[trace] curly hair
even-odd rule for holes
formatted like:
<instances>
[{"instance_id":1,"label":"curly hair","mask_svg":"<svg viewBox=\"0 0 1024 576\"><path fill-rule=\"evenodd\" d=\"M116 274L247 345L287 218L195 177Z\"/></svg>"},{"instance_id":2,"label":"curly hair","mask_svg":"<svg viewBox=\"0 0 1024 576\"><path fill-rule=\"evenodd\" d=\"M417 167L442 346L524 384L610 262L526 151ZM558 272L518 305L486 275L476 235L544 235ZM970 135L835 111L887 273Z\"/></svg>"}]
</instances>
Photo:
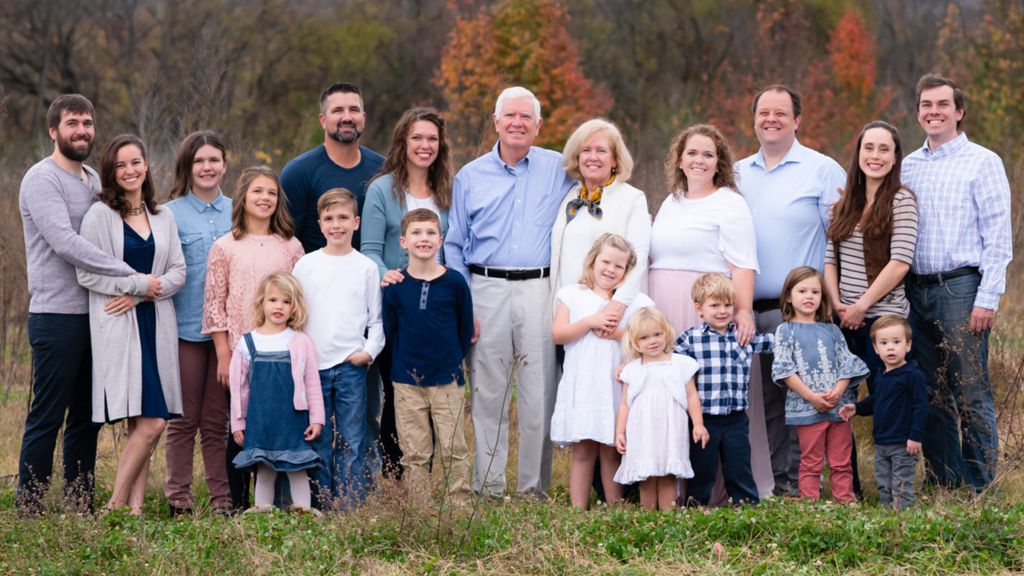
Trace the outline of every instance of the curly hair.
<instances>
[{"instance_id":1,"label":"curly hair","mask_svg":"<svg viewBox=\"0 0 1024 576\"><path fill-rule=\"evenodd\" d=\"M716 149L717 163L716 171L713 177L713 184L718 188L727 188L739 193L733 169L734 159L732 150L724 136L715 126L708 124L699 124L688 127L684 130L674 139L665 162L665 171L670 189L675 196L687 192L687 179L679 165L687 143L690 138L695 135L701 135L707 137L713 141Z\"/></svg>"}]
</instances>

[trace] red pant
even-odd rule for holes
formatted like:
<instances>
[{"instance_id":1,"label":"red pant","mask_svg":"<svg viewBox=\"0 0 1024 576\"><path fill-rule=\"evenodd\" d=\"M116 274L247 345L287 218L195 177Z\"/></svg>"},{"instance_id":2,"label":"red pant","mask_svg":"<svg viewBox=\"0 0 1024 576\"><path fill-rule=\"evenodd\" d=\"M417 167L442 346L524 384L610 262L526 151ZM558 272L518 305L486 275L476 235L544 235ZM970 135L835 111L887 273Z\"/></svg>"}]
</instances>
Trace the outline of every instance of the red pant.
<instances>
[{"instance_id":1,"label":"red pant","mask_svg":"<svg viewBox=\"0 0 1024 576\"><path fill-rule=\"evenodd\" d=\"M851 503L855 498L852 486L852 473L851 458L852 436L851 425L847 422L830 422L826 421L813 424L796 426L801 450L798 485L801 497L817 500L820 496L820 477L823 469L826 453L829 463L833 497L840 503Z\"/></svg>"}]
</instances>

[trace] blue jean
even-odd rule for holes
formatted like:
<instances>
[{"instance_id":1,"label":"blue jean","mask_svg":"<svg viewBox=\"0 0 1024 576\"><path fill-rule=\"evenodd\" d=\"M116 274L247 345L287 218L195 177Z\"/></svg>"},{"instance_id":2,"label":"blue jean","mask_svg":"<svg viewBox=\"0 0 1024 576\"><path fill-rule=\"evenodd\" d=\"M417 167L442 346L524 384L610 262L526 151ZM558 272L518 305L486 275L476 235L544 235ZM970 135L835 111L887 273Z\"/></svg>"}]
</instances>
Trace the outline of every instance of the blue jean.
<instances>
[{"instance_id":1,"label":"blue jean","mask_svg":"<svg viewBox=\"0 0 1024 576\"><path fill-rule=\"evenodd\" d=\"M751 462L751 451L749 439L749 420L745 412L735 412L725 415L704 415L703 419L709 435L709 440L705 449L696 443L690 442L690 457L695 476L687 482L688 497L691 501L706 506L710 502L711 493L717 477L719 462L721 462L726 491L732 504L755 504L759 502L758 489L752 473Z\"/></svg>"},{"instance_id":2,"label":"blue jean","mask_svg":"<svg viewBox=\"0 0 1024 576\"><path fill-rule=\"evenodd\" d=\"M367 366L355 366L348 362L344 362L331 368L319 371L324 402L326 422L321 434L314 442L314 449L321 458L321 467L311 473L314 505L321 510L336 507L346 508L358 506L364 499L371 480L367 456L371 448L367 427Z\"/></svg>"},{"instance_id":3,"label":"blue jean","mask_svg":"<svg viewBox=\"0 0 1024 576\"><path fill-rule=\"evenodd\" d=\"M969 330L969 321L981 275L974 273L930 284L917 283L912 275L907 281L907 292L911 307L910 319L914 333L913 352L928 381L930 402L923 452L928 465L926 478L930 482L954 488L966 483L976 491L982 491L994 478L998 453L998 438L993 398L988 371L988 330L978 335Z\"/></svg>"},{"instance_id":4,"label":"blue jean","mask_svg":"<svg viewBox=\"0 0 1024 576\"><path fill-rule=\"evenodd\" d=\"M88 314L29 313L28 334L32 351L33 373L33 398L27 417L19 461L19 472L16 501L22 510L32 513L41 512L43 507L42 499L49 485L56 442L63 425L63 467L65 504L80 509L92 510L97 437L101 425L91 422L91 347Z\"/></svg>"}]
</instances>

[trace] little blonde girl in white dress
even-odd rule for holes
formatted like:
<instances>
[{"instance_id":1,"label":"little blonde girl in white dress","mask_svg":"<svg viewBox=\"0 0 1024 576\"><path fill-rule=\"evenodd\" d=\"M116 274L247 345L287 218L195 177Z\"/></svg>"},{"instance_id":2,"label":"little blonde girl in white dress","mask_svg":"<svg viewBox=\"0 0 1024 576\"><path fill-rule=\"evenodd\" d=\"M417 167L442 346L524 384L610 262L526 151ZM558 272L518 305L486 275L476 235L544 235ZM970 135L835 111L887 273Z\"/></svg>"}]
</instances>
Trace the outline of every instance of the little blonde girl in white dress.
<instances>
[{"instance_id":1,"label":"little blonde girl in white dress","mask_svg":"<svg viewBox=\"0 0 1024 576\"><path fill-rule=\"evenodd\" d=\"M671 353L675 338L675 332L666 317L657 309L645 308L633 315L627 324L623 344L626 355L633 360L622 369L619 379L623 382L622 401L618 412L616 428L616 445L623 458L614 479L621 484L640 482L640 500L645 509L671 510L676 506L677 478L689 478L693 476L689 455L689 420L692 420L692 439L705 447L709 435L703 424L701 405L696 389L694 377L700 366L690 357Z\"/></svg>"}]
</instances>

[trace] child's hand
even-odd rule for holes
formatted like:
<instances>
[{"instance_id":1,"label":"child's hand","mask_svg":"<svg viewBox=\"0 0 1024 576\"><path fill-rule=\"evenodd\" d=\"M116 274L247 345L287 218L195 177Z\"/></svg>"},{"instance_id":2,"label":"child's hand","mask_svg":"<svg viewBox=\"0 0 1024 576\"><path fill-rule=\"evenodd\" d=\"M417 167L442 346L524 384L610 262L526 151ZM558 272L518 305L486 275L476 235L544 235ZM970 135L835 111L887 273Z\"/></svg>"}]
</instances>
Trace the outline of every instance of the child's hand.
<instances>
[{"instance_id":1,"label":"child's hand","mask_svg":"<svg viewBox=\"0 0 1024 576\"><path fill-rule=\"evenodd\" d=\"M830 410L834 407L834 403L830 404L824 397L822 394L812 392L807 400L816 410L822 413L828 412Z\"/></svg>"},{"instance_id":2,"label":"child's hand","mask_svg":"<svg viewBox=\"0 0 1024 576\"><path fill-rule=\"evenodd\" d=\"M695 425L693 429L693 442L696 444L700 444L701 448L705 448L709 440L709 434L706 428L702 425Z\"/></svg>"},{"instance_id":3,"label":"child's hand","mask_svg":"<svg viewBox=\"0 0 1024 576\"><path fill-rule=\"evenodd\" d=\"M231 357L229 353L223 357L219 354L217 354L217 380L227 391L230 387L229 380Z\"/></svg>"},{"instance_id":4,"label":"child's hand","mask_svg":"<svg viewBox=\"0 0 1024 576\"><path fill-rule=\"evenodd\" d=\"M350 355L346 360L354 366L364 366L369 364L373 359L368 352L362 351L358 351Z\"/></svg>"},{"instance_id":5,"label":"child's hand","mask_svg":"<svg viewBox=\"0 0 1024 576\"><path fill-rule=\"evenodd\" d=\"M304 437L306 441L312 441L316 439L320 434L323 426L317 423L318 424L310 424L307 428L304 433Z\"/></svg>"},{"instance_id":6,"label":"child's hand","mask_svg":"<svg viewBox=\"0 0 1024 576\"><path fill-rule=\"evenodd\" d=\"M233 437L235 442L238 446L244 446L244 431L237 431L233 433Z\"/></svg>"},{"instance_id":7,"label":"child's hand","mask_svg":"<svg viewBox=\"0 0 1024 576\"><path fill-rule=\"evenodd\" d=\"M845 421L849 421L856 413L856 409L855 404L851 403L847 403L840 408L839 412L839 416Z\"/></svg>"},{"instance_id":8,"label":"child's hand","mask_svg":"<svg viewBox=\"0 0 1024 576\"><path fill-rule=\"evenodd\" d=\"M616 329L618 322L613 314L607 311L601 311L588 317L588 325L592 331L596 333L600 331L613 331Z\"/></svg>"},{"instance_id":9,"label":"child's hand","mask_svg":"<svg viewBox=\"0 0 1024 576\"><path fill-rule=\"evenodd\" d=\"M908 438L906 449L908 455L916 455L920 453L922 448L922 443L917 441L909 440Z\"/></svg>"},{"instance_id":10,"label":"child's hand","mask_svg":"<svg viewBox=\"0 0 1024 576\"><path fill-rule=\"evenodd\" d=\"M616 369L614 375L616 382L621 384L622 382L621 378L621 374L626 365L625 363L620 363Z\"/></svg>"},{"instance_id":11,"label":"child's hand","mask_svg":"<svg viewBox=\"0 0 1024 576\"><path fill-rule=\"evenodd\" d=\"M615 444L616 448L619 453L624 455L626 452L626 440L625 433L620 433L616 435Z\"/></svg>"},{"instance_id":12,"label":"child's hand","mask_svg":"<svg viewBox=\"0 0 1024 576\"><path fill-rule=\"evenodd\" d=\"M822 398L830 405L830 408L835 407L841 398L842 393L835 387L826 392L822 394Z\"/></svg>"}]
</instances>

